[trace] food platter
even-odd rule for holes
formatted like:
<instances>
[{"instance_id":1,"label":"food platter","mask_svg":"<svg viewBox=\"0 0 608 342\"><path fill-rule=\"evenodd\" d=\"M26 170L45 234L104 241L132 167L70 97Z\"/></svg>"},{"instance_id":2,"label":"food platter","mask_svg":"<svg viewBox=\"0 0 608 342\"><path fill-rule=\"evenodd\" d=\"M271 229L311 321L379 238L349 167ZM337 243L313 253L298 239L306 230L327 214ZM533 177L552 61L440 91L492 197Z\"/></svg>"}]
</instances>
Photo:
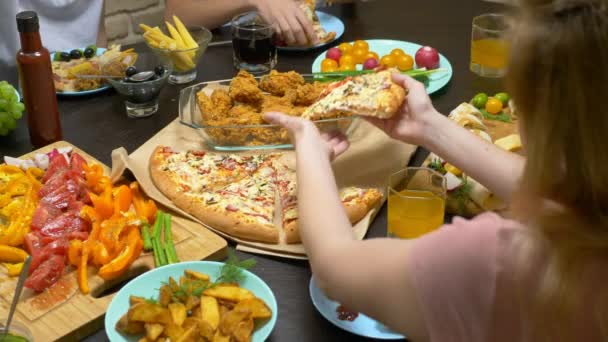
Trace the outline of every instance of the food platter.
<instances>
[{"instance_id":1,"label":"food platter","mask_svg":"<svg viewBox=\"0 0 608 342\"><path fill-rule=\"evenodd\" d=\"M185 270L192 270L210 275L214 279L218 275L223 264L219 262L196 261L170 265L150 271L141 275L130 282L119 291L110 304L107 312L105 316L105 322L106 334L111 342L139 341L137 337L128 338L117 332L115 328L116 324L122 315L126 313L129 307L129 297L132 295L147 298L153 298L158 295L158 289L162 282L166 282L169 277L178 279ZM272 331L276 323L278 314L277 301L272 291L264 281L254 274L248 271L244 270L245 278L240 284L240 286L254 293L254 295L263 300L269 307L272 312L272 316L269 320L262 323L253 333L251 341L256 342L261 342L266 340Z\"/></svg>"},{"instance_id":2,"label":"food platter","mask_svg":"<svg viewBox=\"0 0 608 342\"><path fill-rule=\"evenodd\" d=\"M403 339L406 337L392 331L380 323L361 313L352 321L338 319L337 310L340 304L329 299L317 286L313 276L309 283L309 293L314 306L324 318L336 326L351 333L362 336L376 339L391 340Z\"/></svg>"},{"instance_id":3,"label":"food platter","mask_svg":"<svg viewBox=\"0 0 608 342\"><path fill-rule=\"evenodd\" d=\"M410 42L394 40L372 39L366 41L369 45L369 51L374 51L380 56L388 54L394 49L401 49L408 55L414 56L418 50L422 47L422 45ZM439 68L445 69L445 72L439 72L429 76L428 84L426 85L427 93L431 94L436 92L448 84L453 74L452 66L449 60L444 55L440 54L439 59L440 63ZM321 72L321 63L325 57L325 52L323 52L317 56L312 65L311 70L314 73ZM363 67L359 64L356 68L359 70Z\"/></svg>"},{"instance_id":4,"label":"food platter","mask_svg":"<svg viewBox=\"0 0 608 342\"><path fill-rule=\"evenodd\" d=\"M96 89L86 90L87 91L69 92L56 92L57 95L69 97L80 96L85 96L99 93L111 88L111 84L103 84L102 86ZM99 47L98 46L96 53L97 57L103 54L106 50L105 48ZM51 60L53 60L57 52L52 52L50 55Z\"/></svg>"},{"instance_id":5,"label":"food platter","mask_svg":"<svg viewBox=\"0 0 608 342\"><path fill-rule=\"evenodd\" d=\"M333 15L323 12L319 11L315 11L318 17L322 27L329 32L335 32L336 34L332 40L318 44L314 46L298 47L300 46L277 46L277 49L281 51L297 52L300 51L307 51L321 48L329 45L340 38L345 32L345 27L343 22L337 17Z\"/></svg>"}]
</instances>

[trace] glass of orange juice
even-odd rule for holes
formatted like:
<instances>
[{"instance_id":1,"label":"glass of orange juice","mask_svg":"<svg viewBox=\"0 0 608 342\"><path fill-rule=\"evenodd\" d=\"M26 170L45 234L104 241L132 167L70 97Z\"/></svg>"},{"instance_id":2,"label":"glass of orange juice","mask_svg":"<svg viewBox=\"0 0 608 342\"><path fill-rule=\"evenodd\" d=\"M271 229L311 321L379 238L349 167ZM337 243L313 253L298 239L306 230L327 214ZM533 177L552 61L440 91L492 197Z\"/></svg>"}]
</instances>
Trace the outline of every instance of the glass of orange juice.
<instances>
[{"instance_id":1,"label":"glass of orange juice","mask_svg":"<svg viewBox=\"0 0 608 342\"><path fill-rule=\"evenodd\" d=\"M509 42L504 38L508 27L507 16L500 14L485 14L473 18L472 27L470 70L475 73L483 77L503 77L505 74L509 53Z\"/></svg>"},{"instance_id":2,"label":"glass of orange juice","mask_svg":"<svg viewBox=\"0 0 608 342\"><path fill-rule=\"evenodd\" d=\"M388 198L388 236L406 239L415 238L439 228L444 222L444 214L446 194L446 179L440 174L430 168L422 168L410 167L392 174L389 179Z\"/></svg>"}]
</instances>

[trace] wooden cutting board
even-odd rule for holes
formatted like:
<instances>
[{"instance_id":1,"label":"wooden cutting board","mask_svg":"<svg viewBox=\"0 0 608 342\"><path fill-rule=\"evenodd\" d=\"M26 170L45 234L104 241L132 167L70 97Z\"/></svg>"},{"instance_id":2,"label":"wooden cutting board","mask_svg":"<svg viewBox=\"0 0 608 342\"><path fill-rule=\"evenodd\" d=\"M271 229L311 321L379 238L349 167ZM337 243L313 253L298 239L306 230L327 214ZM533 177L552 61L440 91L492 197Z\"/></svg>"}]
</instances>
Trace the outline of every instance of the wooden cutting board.
<instances>
[{"instance_id":1,"label":"wooden cutting board","mask_svg":"<svg viewBox=\"0 0 608 342\"><path fill-rule=\"evenodd\" d=\"M65 268L69 270L57 284L43 293L37 294L28 289L24 289L14 319L24 324L31 330L36 341L48 341L61 340L72 341L80 339L103 327L103 317L110 302L121 284L155 267L152 253L143 253L123 276L110 282L105 282L97 276L95 267L89 267L89 285L92 293L84 295L78 290L75 268ZM172 219L173 236L177 254L181 261L188 261L208 259L217 260L225 258L227 250L227 243L224 239L197 223L173 214ZM0 266L0 320L7 315L14 293L17 277L7 277L5 268ZM25 155L21 158L33 157L37 153L44 153L56 148L69 146L89 162L102 164L91 156L67 142L60 141ZM110 169L104 165L107 175Z\"/></svg>"}]
</instances>

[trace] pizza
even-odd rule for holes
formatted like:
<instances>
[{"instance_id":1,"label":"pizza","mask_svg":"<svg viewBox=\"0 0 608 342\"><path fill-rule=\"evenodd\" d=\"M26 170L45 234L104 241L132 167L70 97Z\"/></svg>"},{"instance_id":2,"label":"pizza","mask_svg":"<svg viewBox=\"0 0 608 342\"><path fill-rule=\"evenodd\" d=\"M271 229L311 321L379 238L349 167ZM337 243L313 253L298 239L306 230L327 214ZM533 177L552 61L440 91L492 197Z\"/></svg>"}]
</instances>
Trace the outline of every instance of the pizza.
<instances>
[{"instance_id":1,"label":"pizza","mask_svg":"<svg viewBox=\"0 0 608 342\"><path fill-rule=\"evenodd\" d=\"M150 175L157 188L178 207L195 217L207 225L238 238L267 243L300 243L300 238L297 223L298 219L297 206L297 185L295 171L289 167L282 153L255 154L245 155L212 153L204 151L175 151L169 147L158 146L150 157ZM366 189L355 187L349 187L341 190L341 198L346 212L352 224L358 221L381 202L383 194L376 189Z\"/></svg>"},{"instance_id":2,"label":"pizza","mask_svg":"<svg viewBox=\"0 0 608 342\"><path fill-rule=\"evenodd\" d=\"M328 32L323 28L317 15L315 9L315 0L302 0L298 2L299 6L303 11L308 20L310 21L316 36L319 44L327 43L333 40L336 36L336 32Z\"/></svg>"},{"instance_id":3,"label":"pizza","mask_svg":"<svg viewBox=\"0 0 608 342\"><path fill-rule=\"evenodd\" d=\"M403 104L407 94L407 90L393 81L390 70L383 70L376 72L347 78L341 81L335 82L331 84L322 92L318 101L307 108L301 116L307 119L314 120L326 119L345 114L371 116L385 119L393 116Z\"/></svg>"}]
</instances>

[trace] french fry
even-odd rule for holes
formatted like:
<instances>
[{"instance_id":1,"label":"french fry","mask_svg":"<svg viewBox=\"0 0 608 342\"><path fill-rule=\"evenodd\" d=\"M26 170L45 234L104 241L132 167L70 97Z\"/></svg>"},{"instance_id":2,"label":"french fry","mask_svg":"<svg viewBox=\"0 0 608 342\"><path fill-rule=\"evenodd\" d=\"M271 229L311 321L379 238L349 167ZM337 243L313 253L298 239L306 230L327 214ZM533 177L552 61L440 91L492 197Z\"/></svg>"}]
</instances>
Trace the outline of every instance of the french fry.
<instances>
[{"instance_id":1,"label":"french fry","mask_svg":"<svg viewBox=\"0 0 608 342\"><path fill-rule=\"evenodd\" d=\"M186 49L187 47L185 43L180 35L176 29L170 22L166 21L165 23L170 35L177 43L179 49Z\"/></svg>"},{"instance_id":2,"label":"french fry","mask_svg":"<svg viewBox=\"0 0 608 342\"><path fill-rule=\"evenodd\" d=\"M184 25L181 21L177 16L173 15L173 20L177 29L183 40L185 44L188 48L196 48L199 46L198 45L194 40Z\"/></svg>"},{"instance_id":3,"label":"french fry","mask_svg":"<svg viewBox=\"0 0 608 342\"><path fill-rule=\"evenodd\" d=\"M211 326L213 330L216 330L219 324L220 320L220 313L217 300L213 297L207 296L203 296L201 299L201 319L206 322Z\"/></svg>"}]
</instances>

